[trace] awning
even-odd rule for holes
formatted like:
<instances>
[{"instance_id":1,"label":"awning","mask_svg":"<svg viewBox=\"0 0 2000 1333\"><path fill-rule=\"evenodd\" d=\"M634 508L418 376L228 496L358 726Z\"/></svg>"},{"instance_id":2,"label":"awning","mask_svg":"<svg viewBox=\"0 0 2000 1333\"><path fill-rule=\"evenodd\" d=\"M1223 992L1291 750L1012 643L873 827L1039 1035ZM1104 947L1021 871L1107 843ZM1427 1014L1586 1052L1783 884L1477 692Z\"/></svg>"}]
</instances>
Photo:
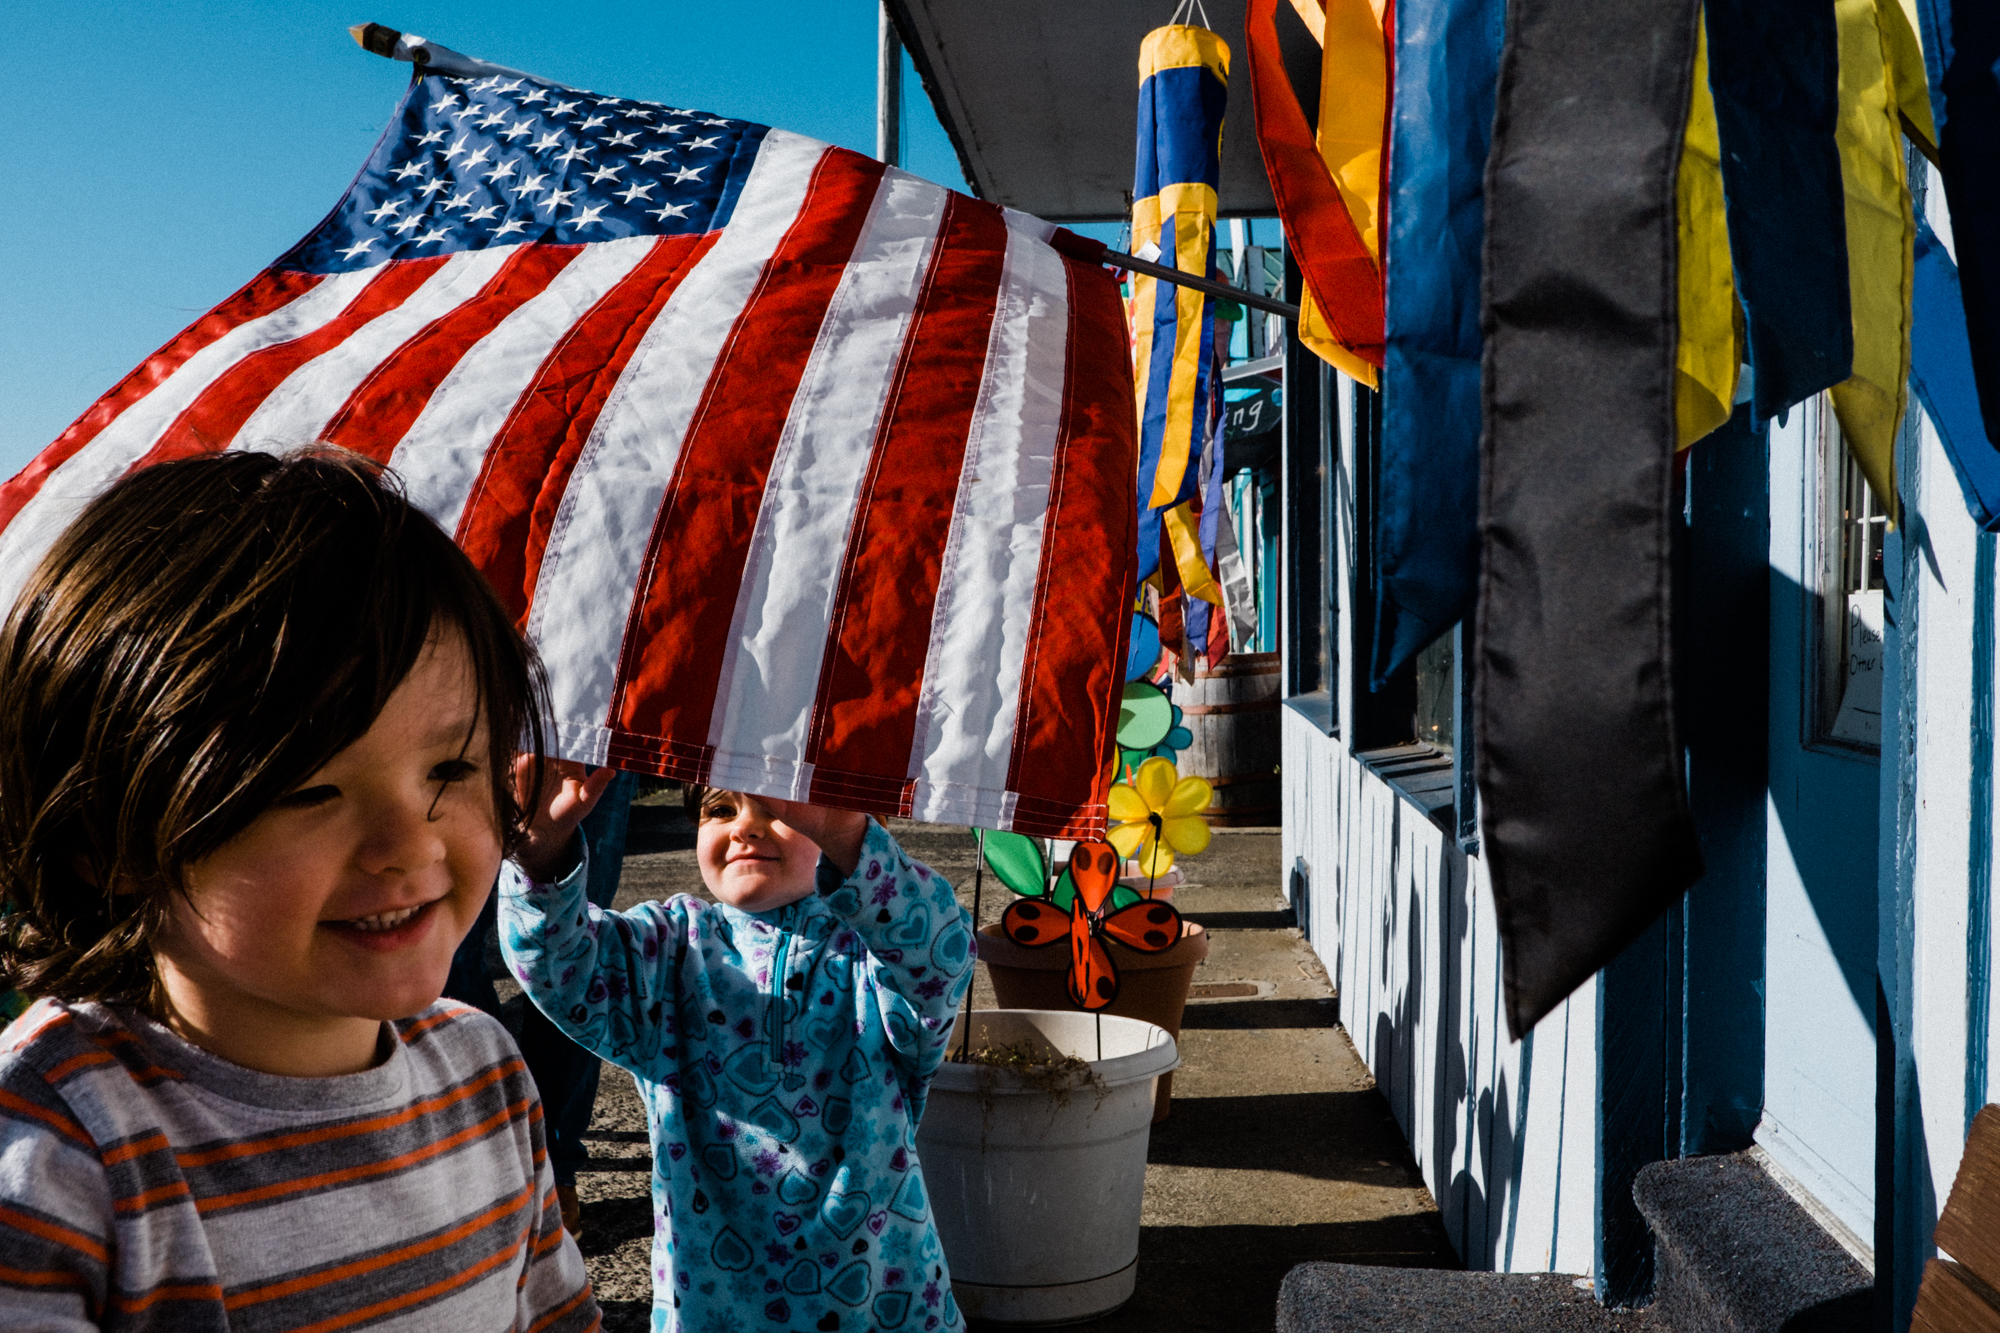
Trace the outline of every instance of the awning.
<instances>
[{"instance_id":1,"label":"awning","mask_svg":"<svg viewBox=\"0 0 2000 1333\"><path fill-rule=\"evenodd\" d=\"M1170 7L1110 0L886 0L975 195L1056 222L1117 222L1127 219L1135 153L1138 49L1144 34L1165 22ZM1232 64L1221 160L1220 212L1223 217L1272 216L1277 213L1256 141L1243 48L1244 0L1203 0L1209 23L1231 45ZM1279 6L1279 33L1295 86L1313 91L1300 104L1316 107L1318 47L1289 6Z\"/></svg>"}]
</instances>

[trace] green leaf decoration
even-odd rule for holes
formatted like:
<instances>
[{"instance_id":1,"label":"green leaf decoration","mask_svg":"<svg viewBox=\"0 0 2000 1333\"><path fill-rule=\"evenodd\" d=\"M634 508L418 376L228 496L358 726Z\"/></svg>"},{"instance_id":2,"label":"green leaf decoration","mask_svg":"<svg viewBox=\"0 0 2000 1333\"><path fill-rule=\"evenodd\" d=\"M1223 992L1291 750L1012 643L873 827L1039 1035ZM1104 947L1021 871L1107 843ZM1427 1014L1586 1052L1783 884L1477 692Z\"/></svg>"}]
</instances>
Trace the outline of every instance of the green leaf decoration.
<instances>
[{"instance_id":1,"label":"green leaf decoration","mask_svg":"<svg viewBox=\"0 0 2000 1333\"><path fill-rule=\"evenodd\" d=\"M1116 741L1122 748L1147 749L1161 742L1173 724L1173 706L1165 693L1155 686L1142 682L1133 682L1125 685L1121 699L1116 731Z\"/></svg>"},{"instance_id":2,"label":"green leaf decoration","mask_svg":"<svg viewBox=\"0 0 2000 1333\"><path fill-rule=\"evenodd\" d=\"M1040 841L1014 832L988 831L984 835L984 852L986 863L1007 888L1020 896L1041 897L1047 889L1047 876Z\"/></svg>"},{"instance_id":3,"label":"green leaf decoration","mask_svg":"<svg viewBox=\"0 0 2000 1333\"><path fill-rule=\"evenodd\" d=\"M1145 896L1139 891L1124 885L1119 885L1114 888L1109 898L1107 912L1114 912L1143 901Z\"/></svg>"},{"instance_id":4,"label":"green leaf decoration","mask_svg":"<svg viewBox=\"0 0 2000 1333\"><path fill-rule=\"evenodd\" d=\"M1069 912L1076 897L1076 888L1070 872L1066 867L1057 879L1052 899L1055 906L1065 913Z\"/></svg>"}]
</instances>

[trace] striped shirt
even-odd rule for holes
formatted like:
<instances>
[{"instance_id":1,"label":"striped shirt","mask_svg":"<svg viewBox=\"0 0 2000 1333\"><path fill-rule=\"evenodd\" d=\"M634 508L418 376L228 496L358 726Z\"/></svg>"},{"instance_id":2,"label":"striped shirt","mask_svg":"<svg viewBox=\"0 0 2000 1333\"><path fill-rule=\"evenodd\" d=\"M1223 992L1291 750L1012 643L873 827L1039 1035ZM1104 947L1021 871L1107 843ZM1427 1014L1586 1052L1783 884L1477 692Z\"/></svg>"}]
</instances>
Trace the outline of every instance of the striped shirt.
<instances>
[{"instance_id":1,"label":"striped shirt","mask_svg":"<svg viewBox=\"0 0 2000 1333\"><path fill-rule=\"evenodd\" d=\"M544 1145L541 1104L514 1044L497 1021L446 1001L392 1027L388 1058L363 1073L309 1080L256 1073L199 1050L130 1008L42 999L0 1035L0 1326L14 1333L81 1330L439 1330L584 1333L600 1323L580 1252L562 1228Z\"/></svg>"}]
</instances>

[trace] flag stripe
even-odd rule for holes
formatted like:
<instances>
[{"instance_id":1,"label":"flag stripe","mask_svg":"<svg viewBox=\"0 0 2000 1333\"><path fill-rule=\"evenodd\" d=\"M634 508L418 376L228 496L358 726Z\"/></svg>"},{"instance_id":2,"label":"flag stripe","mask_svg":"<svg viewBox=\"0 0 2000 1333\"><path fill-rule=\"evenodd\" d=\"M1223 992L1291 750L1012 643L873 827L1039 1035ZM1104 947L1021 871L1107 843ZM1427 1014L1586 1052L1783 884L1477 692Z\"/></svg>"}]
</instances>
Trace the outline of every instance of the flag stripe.
<instances>
[{"instance_id":1,"label":"flag stripe","mask_svg":"<svg viewBox=\"0 0 2000 1333\"><path fill-rule=\"evenodd\" d=\"M580 253L582 247L526 244L512 248L503 267L477 296L436 319L381 362L351 393L324 427L322 439L387 462L399 440L411 429L437 388L463 357L523 304L539 296Z\"/></svg>"},{"instance_id":2,"label":"flag stripe","mask_svg":"<svg viewBox=\"0 0 2000 1333\"><path fill-rule=\"evenodd\" d=\"M9 606L44 550L92 497L144 458L159 434L199 394L240 361L258 350L294 339L333 318L368 284L370 273L338 275L296 290L292 299L242 323L193 352L174 372L104 425L84 449L71 456L61 467L45 473L42 484L0 535L0 606Z\"/></svg>"},{"instance_id":3,"label":"flag stripe","mask_svg":"<svg viewBox=\"0 0 2000 1333\"><path fill-rule=\"evenodd\" d=\"M396 442L389 464L404 480L410 499L449 532L457 530L467 498L483 466L486 449L544 363L578 320L652 250L653 237L634 237L593 245L564 267L540 294L526 301L469 349L434 389L408 432Z\"/></svg>"},{"instance_id":4,"label":"flag stripe","mask_svg":"<svg viewBox=\"0 0 2000 1333\"><path fill-rule=\"evenodd\" d=\"M998 208L952 195L909 338L891 390L884 425L877 435L827 634L812 718L813 797L821 800L836 791L905 807L909 791L908 763L928 643L902 631L908 621L930 624L968 437L984 380L984 363L965 356L967 346L989 346L1010 233Z\"/></svg>"},{"instance_id":5,"label":"flag stripe","mask_svg":"<svg viewBox=\"0 0 2000 1333\"><path fill-rule=\"evenodd\" d=\"M1067 280L1060 259L1042 241L1047 225L1009 211L1009 234L1000 293L985 360L986 372L968 436L949 537L944 548L910 755L912 818L1008 828L1014 806L1005 793L1044 524L1053 451L1028 444L1058 438L1066 370L1062 339L1069 323ZM1124 485L1129 509L1134 484L1129 475Z\"/></svg>"},{"instance_id":6,"label":"flag stripe","mask_svg":"<svg viewBox=\"0 0 2000 1333\"><path fill-rule=\"evenodd\" d=\"M505 248L452 254L398 305L294 369L259 402L236 431L230 448L288 447L322 440L326 426L372 369L432 323L476 297L500 271L511 253Z\"/></svg>"},{"instance_id":7,"label":"flag stripe","mask_svg":"<svg viewBox=\"0 0 2000 1333\"><path fill-rule=\"evenodd\" d=\"M533 538L529 529L540 498L552 490L557 498L605 402L647 329L688 269L712 243L712 234L656 238L647 254L569 330L550 355L487 450L481 472L463 512L456 537L517 618L525 613L548 524Z\"/></svg>"},{"instance_id":8,"label":"flag stripe","mask_svg":"<svg viewBox=\"0 0 2000 1333\"><path fill-rule=\"evenodd\" d=\"M630 737L675 737L682 743L708 735L723 664L724 637L733 619L752 532L778 443L831 301L870 213L884 167L842 149L828 150L813 172L802 209L760 275L726 340L723 354L694 411L648 540L627 627L610 717ZM707 746L699 746L695 760L706 777Z\"/></svg>"},{"instance_id":9,"label":"flag stripe","mask_svg":"<svg viewBox=\"0 0 2000 1333\"><path fill-rule=\"evenodd\" d=\"M605 622L627 627L642 579L649 577L659 554L649 539L679 459L681 446L717 366L729 352L738 318L760 283L772 254L798 221L826 146L775 130L768 135L737 204L731 225L662 311L602 412L562 500L540 565L528 628L548 667L556 722L566 755L604 763L623 638L605 631ZM657 769L653 751L641 746L626 757L635 766Z\"/></svg>"},{"instance_id":10,"label":"flag stripe","mask_svg":"<svg viewBox=\"0 0 2000 1333\"><path fill-rule=\"evenodd\" d=\"M5 529L51 475L97 437L115 419L181 370L194 356L237 329L262 318L304 295L324 280L321 275L266 271L180 333L102 396L19 474L0 487L0 529Z\"/></svg>"},{"instance_id":11,"label":"flag stripe","mask_svg":"<svg viewBox=\"0 0 2000 1333\"><path fill-rule=\"evenodd\" d=\"M398 309L448 261L441 257L391 262L373 271L365 289L334 318L299 337L263 348L243 358L198 395L153 444L139 465L147 465L227 448L259 404L297 368L325 353L378 319Z\"/></svg>"},{"instance_id":12,"label":"flag stripe","mask_svg":"<svg viewBox=\"0 0 2000 1333\"><path fill-rule=\"evenodd\" d=\"M1136 561L1136 508L1112 504L1130 483L1135 427L1129 408L1131 385L1123 360L1078 355L1078 350L1116 345L1122 336L1123 308L1115 284L1105 269L1063 258L1068 284L1069 330L1061 428L1056 445L1031 632L1006 788L1018 794L1013 828L1053 836L1087 836L1088 801L1066 806L1024 794L1030 764L1036 790L1091 792L1105 758L1101 750L1074 740L1107 735L1122 684L1122 664L1113 652L1094 657L1092 647L1102 644L1106 627L1091 620L1096 608L1130 605ZM1108 534L1099 520L1107 513L1121 514L1126 522Z\"/></svg>"},{"instance_id":13,"label":"flag stripe","mask_svg":"<svg viewBox=\"0 0 2000 1333\"><path fill-rule=\"evenodd\" d=\"M804 765L841 566L837 553L849 546L871 453L859 443L877 438L897 366L906 354L915 308L926 279L948 200L947 191L899 171L888 171L875 191L864 229L843 269L776 444L745 558L717 675L722 687L710 724L711 778L718 785L741 789L746 782L787 782L800 799L808 794L810 777Z\"/></svg>"}]
</instances>

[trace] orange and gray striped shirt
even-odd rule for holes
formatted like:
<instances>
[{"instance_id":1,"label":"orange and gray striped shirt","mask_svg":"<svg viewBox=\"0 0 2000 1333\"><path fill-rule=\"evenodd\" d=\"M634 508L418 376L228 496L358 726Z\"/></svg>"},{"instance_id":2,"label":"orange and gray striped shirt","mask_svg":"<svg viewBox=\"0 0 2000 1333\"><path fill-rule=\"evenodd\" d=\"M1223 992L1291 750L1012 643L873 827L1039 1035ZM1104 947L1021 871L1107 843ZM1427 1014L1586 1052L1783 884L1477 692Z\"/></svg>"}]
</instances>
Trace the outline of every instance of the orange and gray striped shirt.
<instances>
[{"instance_id":1,"label":"orange and gray striped shirt","mask_svg":"<svg viewBox=\"0 0 2000 1333\"><path fill-rule=\"evenodd\" d=\"M361 1074L296 1079L249 1071L194 1047L129 1007L41 1000L0 1034L0 1326L14 1333L84 1330L464 1330L468 1333L586 1333L600 1322L580 1253L561 1225L537 1096L516 1047L496 1020L447 1001L389 1026L387 1059Z\"/></svg>"}]
</instances>

